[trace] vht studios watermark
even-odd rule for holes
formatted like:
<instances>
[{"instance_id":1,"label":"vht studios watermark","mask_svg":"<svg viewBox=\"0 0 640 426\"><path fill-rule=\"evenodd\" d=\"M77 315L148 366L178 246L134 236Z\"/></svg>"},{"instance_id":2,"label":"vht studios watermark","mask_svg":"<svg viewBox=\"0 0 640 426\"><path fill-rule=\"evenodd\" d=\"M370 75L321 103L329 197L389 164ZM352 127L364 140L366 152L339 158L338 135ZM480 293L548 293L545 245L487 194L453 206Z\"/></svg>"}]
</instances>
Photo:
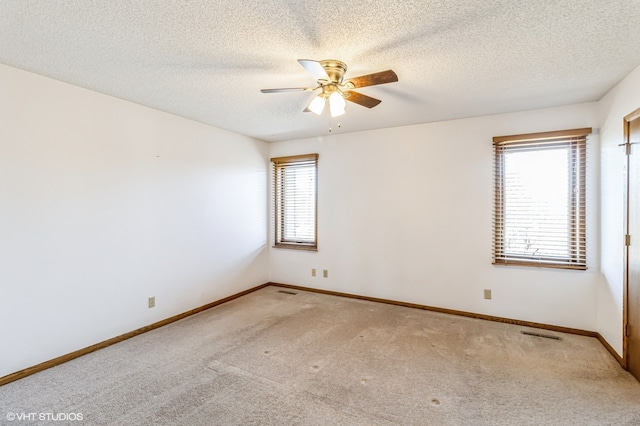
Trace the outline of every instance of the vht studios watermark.
<instances>
[{"instance_id":1,"label":"vht studios watermark","mask_svg":"<svg viewBox=\"0 0 640 426\"><path fill-rule=\"evenodd\" d=\"M11 422L16 421L63 421L67 422L71 421L83 421L83 413L60 413L46 412L48 413L31 412L27 413L23 412L22 413L8 412L5 419Z\"/></svg>"}]
</instances>

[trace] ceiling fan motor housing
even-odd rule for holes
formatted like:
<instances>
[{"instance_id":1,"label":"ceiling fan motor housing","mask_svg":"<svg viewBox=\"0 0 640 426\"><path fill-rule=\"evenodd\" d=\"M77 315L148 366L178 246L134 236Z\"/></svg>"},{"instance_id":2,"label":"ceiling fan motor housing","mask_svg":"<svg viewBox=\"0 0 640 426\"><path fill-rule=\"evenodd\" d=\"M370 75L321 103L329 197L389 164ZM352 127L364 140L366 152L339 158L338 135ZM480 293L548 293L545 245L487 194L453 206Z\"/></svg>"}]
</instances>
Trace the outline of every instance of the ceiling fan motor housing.
<instances>
[{"instance_id":1,"label":"ceiling fan motor housing","mask_svg":"<svg viewBox=\"0 0 640 426\"><path fill-rule=\"evenodd\" d=\"M341 84L344 76L347 70L347 65L343 62L333 59L328 60L323 60L319 61L322 66L331 80L331 82L337 84Z\"/></svg>"}]
</instances>

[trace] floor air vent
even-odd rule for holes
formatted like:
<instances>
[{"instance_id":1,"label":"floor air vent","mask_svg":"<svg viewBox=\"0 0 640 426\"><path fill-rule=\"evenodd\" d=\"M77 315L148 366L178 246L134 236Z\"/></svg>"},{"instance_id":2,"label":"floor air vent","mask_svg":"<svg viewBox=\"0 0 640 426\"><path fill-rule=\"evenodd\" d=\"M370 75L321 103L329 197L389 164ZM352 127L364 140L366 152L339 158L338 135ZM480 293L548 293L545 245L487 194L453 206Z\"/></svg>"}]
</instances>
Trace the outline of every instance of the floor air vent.
<instances>
[{"instance_id":1,"label":"floor air vent","mask_svg":"<svg viewBox=\"0 0 640 426\"><path fill-rule=\"evenodd\" d=\"M297 293L295 292L283 290L278 290L279 293L289 294L292 295L296 295Z\"/></svg>"},{"instance_id":2,"label":"floor air vent","mask_svg":"<svg viewBox=\"0 0 640 426\"><path fill-rule=\"evenodd\" d=\"M531 336L545 338L554 340L558 340L558 341L562 340L560 337L551 335L537 333L533 332L525 331L521 331L522 334Z\"/></svg>"}]
</instances>

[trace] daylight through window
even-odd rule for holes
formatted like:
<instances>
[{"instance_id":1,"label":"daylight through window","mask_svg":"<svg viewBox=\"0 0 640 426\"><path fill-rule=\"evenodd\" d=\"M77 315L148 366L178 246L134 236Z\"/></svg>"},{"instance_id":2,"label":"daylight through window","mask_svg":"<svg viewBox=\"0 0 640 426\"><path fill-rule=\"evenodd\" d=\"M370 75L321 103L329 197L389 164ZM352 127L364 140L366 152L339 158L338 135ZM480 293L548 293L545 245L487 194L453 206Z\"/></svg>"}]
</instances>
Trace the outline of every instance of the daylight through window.
<instances>
[{"instance_id":1,"label":"daylight through window","mask_svg":"<svg viewBox=\"0 0 640 426\"><path fill-rule=\"evenodd\" d=\"M592 132L590 128L563 131L499 137L494 138L495 201L494 218L494 264L512 264L555 267L573 269L586 269L586 194L585 190L586 136Z\"/></svg>"},{"instance_id":2,"label":"daylight through window","mask_svg":"<svg viewBox=\"0 0 640 426\"><path fill-rule=\"evenodd\" d=\"M299 156L272 158L273 168L274 222L275 247L292 248L313 250L317 249L317 229L316 225L317 209L317 168L318 154L313 154Z\"/></svg>"}]
</instances>

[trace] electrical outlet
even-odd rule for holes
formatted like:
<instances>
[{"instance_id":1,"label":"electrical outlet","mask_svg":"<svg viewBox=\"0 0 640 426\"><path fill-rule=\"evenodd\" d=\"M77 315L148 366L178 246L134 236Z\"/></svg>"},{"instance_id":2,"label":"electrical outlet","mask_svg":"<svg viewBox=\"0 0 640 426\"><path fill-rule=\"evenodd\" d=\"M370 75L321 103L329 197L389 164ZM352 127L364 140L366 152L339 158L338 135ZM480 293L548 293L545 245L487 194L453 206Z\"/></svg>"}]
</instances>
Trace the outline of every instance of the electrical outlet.
<instances>
[{"instance_id":1,"label":"electrical outlet","mask_svg":"<svg viewBox=\"0 0 640 426\"><path fill-rule=\"evenodd\" d=\"M152 308L155 307L155 297L149 297L148 300L148 308Z\"/></svg>"},{"instance_id":2,"label":"electrical outlet","mask_svg":"<svg viewBox=\"0 0 640 426\"><path fill-rule=\"evenodd\" d=\"M311 270L311 274L314 278L316 275L316 269L314 268L312 269Z\"/></svg>"},{"instance_id":3,"label":"electrical outlet","mask_svg":"<svg viewBox=\"0 0 640 426\"><path fill-rule=\"evenodd\" d=\"M325 269L323 271L323 276L324 278L328 278L328 271L329 270Z\"/></svg>"},{"instance_id":4,"label":"electrical outlet","mask_svg":"<svg viewBox=\"0 0 640 426\"><path fill-rule=\"evenodd\" d=\"M491 299L492 297L491 289L484 289L484 299Z\"/></svg>"}]
</instances>

